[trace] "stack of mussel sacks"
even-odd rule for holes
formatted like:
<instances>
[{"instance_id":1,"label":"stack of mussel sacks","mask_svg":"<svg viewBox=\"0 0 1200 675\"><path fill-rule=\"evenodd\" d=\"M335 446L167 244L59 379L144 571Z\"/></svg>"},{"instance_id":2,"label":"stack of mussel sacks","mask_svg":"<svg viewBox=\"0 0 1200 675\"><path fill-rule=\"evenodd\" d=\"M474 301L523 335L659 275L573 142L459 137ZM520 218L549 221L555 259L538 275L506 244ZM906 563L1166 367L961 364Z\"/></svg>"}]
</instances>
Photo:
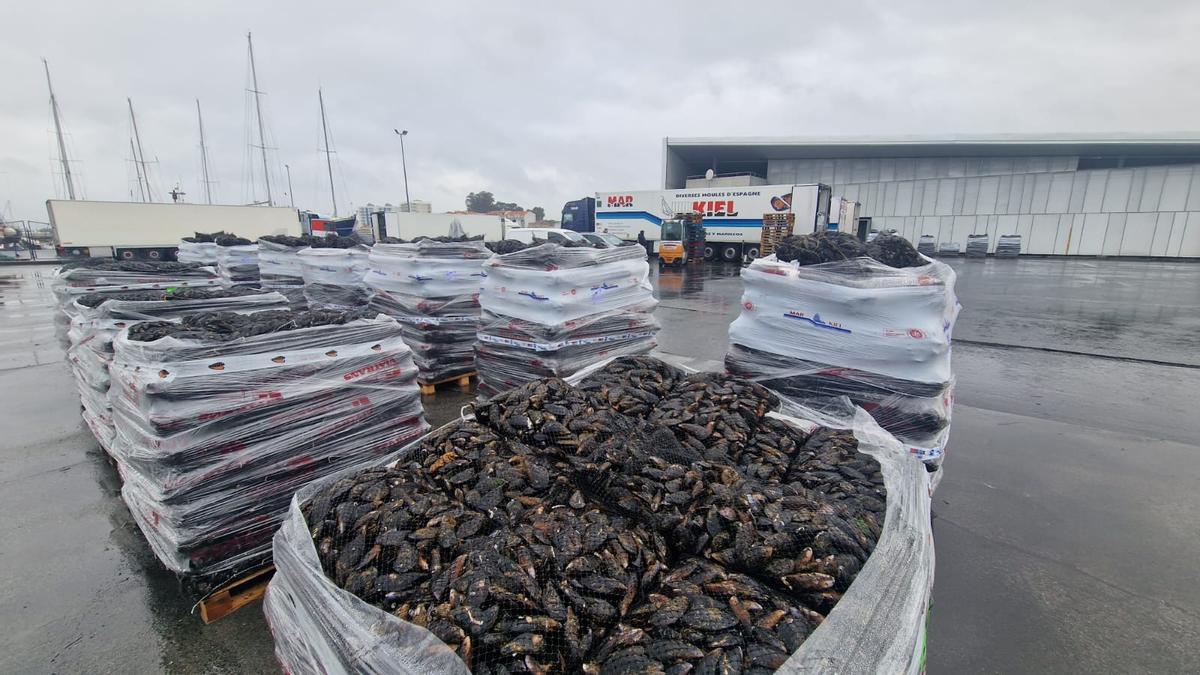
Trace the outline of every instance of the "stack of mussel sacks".
<instances>
[{"instance_id":1,"label":"stack of mussel sacks","mask_svg":"<svg viewBox=\"0 0 1200 675\"><path fill-rule=\"evenodd\" d=\"M652 315L656 303L650 283L646 251L633 245L602 249L575 242L522 244L503 240L494 246L496 253L484 265L485 277L479 297L482 312L475 351L479 398L486 398L542 377L566 377L588 366L616 356L649 353L655 346L659 325Z\"/></svg>"},{"instance_id":2,"label":"stack of mussel sacks","mask_svg":"<svg viewBox=\"0 0 1200 675\"><path fill-rule=\"evenodd\" d=\"M757 260L741 272L744 288L741 313L730 327L726 366L729 372L751 379L785 397L815 403L844 396L871 414L881 426L907 445L910 453L937 466L944 456L950 424L954 380L951 367L951 333L959 308L954 291L955 273L950 267L918 253L907 240L895 235L882 234L866 245L846 233L824 232L784 238L773 255Z\"/></svg>"},{"instance_id":3,"label":"stack of mussel sacks","mask_svg":"<svg viewBox=\"0 0 1200 675\"><path fill-rule=\"evenodd\" d=\"M354 311L274 309L247 314L222 311L186 315L176 321L145 321L132 325L114 337L109 397L116 429L111 450L124 481L122 496L157 557L168 569L191 578L217 579L266 564L270 557L270 540L297 488L345 469L372 465L427 431L416 381L416 370L398 324L388 317L366 318Z\"/></svg>"},{"instance_id":4,"label":"stack of mussel sacks","mask_svg":"<svg viewBox=\"0 0 1200 675\"><path fill-rule=\"evenodd\" d=\"M112 411L108 396L110 380L109 368L113 354L113 340L120 331L142 321L178 321L187 315L217 311L248 313L269 309L286 307L286 299L278 294L240 286L228 288L196 288L186 287L129 291L117 293L94 292L76 297L71 306L73 317L68 335L71 345L67 352L68 361L75 376L82 406L82 417L104 449L110 451L114 433Z\"/></svg>"},{"instance_id":5,"label":"stack of mussel sacks","mask_svg":"<svg viewBox=\"0 0 1200 675\"><path fill-rule=\"evenodd\" d=\"M484 277L483 262L492 255L481 238L442 237L418 239L412 242L389 238L377 243L371 248L364 280L371 292L370 311L390 315L401 323L406 341L412 350L419 372L418 380L423 384L432 384L474 371L474 349L480 313L479 294Z\"/></svg>"}]
</instances>

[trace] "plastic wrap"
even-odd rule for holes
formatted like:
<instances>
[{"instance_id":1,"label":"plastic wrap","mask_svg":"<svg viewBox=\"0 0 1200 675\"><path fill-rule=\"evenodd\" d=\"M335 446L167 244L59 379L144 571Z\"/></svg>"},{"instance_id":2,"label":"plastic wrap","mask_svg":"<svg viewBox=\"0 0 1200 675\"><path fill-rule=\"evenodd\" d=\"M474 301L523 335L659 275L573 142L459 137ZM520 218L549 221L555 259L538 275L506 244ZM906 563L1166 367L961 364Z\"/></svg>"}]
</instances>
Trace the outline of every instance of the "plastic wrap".
<instances>
[{"instance_id":1,"label":"plastic wrap","mask_svg":"<svg viewBox=\"0 0 1200 675\"><path fill-rule=\"evenodd\" d=\"M481 373L479 392L483 398L543 377L566 377L592 364L618 356L648 353L657 346L656 336L661 326L652 314L657 302L652 298L639 304L616 310L594 314L559 324L546 325L487 312L482 313L475 350L476 369Z\"/></svg>"},{"instance_id":2,"label":"plastic wrap","mask_svg":"<svg viewBox=\"0 0 1200 675\"><path fill-rule=\"evenodd\" d=\"M371 250L364 280L371 290L370 311L387 314L401 321L406 342L413 351L421 383L432 383L474 371L474 345L480 310L478 298L480 285L486 276L481 265L492 253L479 241L445 242L422 240L414 243L396 244L376 244Z\"/></svg>"},{"instance_id":3,"label":"plastic wrap","mask_svg":"<svg viewBox=\"0 0 1200 675\"><path fill-rule=\"evenodd\" d=\"M541 270L490 263L486 265L487 277L482 285L481 300L491 312L540 323L559 323L592 314L614 310L644 301L653 295L648 265L644 259L628 259L592 266ZM524 251L509 255L521 255Z\"/></svg>"},{"instance_id":4,"label":"plastic wrap","mask_svg":"<svg viewBox=\"0 0 1200 675\"><path fill-rule=\"evenodd\" d=\"M1018 257L1020 253L1022 240L1021 235L1017 234L1011 234L1007 235L1001 235L998 240L995 252L996 257Z\"/></svg>"},{"instance_id":5,"label":"plastic wrap","mask_svg":"<svg viewBox=\"0 0 1200 675\"><path fill-rule=\"evenodd\" d=\"M871 555L836 605L781 667L778 672L865 672L918 673L923 671L925 626L933 577L934 559L929 507L929 475L922 466L905 454L897 442L861 410L818 411L790 403L788 415L770 413L777 421L807 431L815 425L853 430L859 450L878 460L887 494L882 533ZM293 499L289 514L272 542L277 570L264 600L264 610L275 639L277 657L286 671L298 675L310 673L467 673L466 665L426 628L403 621L335 585L325 574L301 507L340 477L334 476L300 489ZM411 446L398 456L407 458Z\"/></svg>"},{"instance_id":6,"label":"plastic wrap","mask_svg":"<svg viewBox=\"0 0 1200 675\"><path fill-rule=\"evenodd\" d=\"M217 297L189 297L184 294L174 295L169 291L139 291L116 294L106 299L107 293L79 296L72 303L73 317L69 334L71 345L67 353L67 359L76 377L85 419L105 450L110 450L113 433L111 411L107 397L110 382L109 365L112 359L112 340L121 329L138 322L149 320L175 320L190 314L214 311L228 311L247 313L286 306L286 298L279 294L244 290L231 291L213 289L200 295Z\"/></svg>"},{"instance_id":7,"label":"plastic wrap","mask_svg":"<svg viewBox=\"0 0 1200 675\"><path fill-rule=\"evenodd\" d=\"M108 394L116 430L111 449L126 482L121 493L160 561L177 573L207 576L260 564L269 557L269 538L283 516L292 493L308 482L345 469L372 464L427 430L415 382L416 370L396 322L385 317L346 321L225 340L201 340L168 336L141 343L126 329L113 340L112 386Z\"/></svg>"},{"instance_id":8,"label":"plastic wrap","mask_svg":"<svg viewBox=\"0 0 1200 675\"><path fill-rule=\"evenodd\" d=\"M363 278L367 270L368 250L363 245L352 248L307 248L298 252L304 284L304 295L309 307L315 309L342 309L365 308L369 300L369 294Z\"/></svg>"},{"instance_id":9,"label":"plastic wrap","mask_svg":"<svg viewBox=\"0 0 1200 675\"><path fill-rule=\"evenodd\" d=\"M176 257L177 261L183 263L196 263L204 265L216 265L218 261L218 247L216 243L211 241L203 242L195 242L183 240L179 243Z\"/></svg>"},{"instance_id":10,"label":"plastic wrap","mask_svg":"<svg viewBox=\"0 0 1200 675\"><path fill-rule=\"evenodd\" d=\"M217 246L217 269L225 285L246 284L258 284L260 279L259 262L259 249L257 244Z\"/></svg>"},{"instance_id":11,"label":"plastic wrap","mask_svg":"<svg viewBox=\"0 0 1200 675\"><path fill-rule=\"evenodd\" d=\"M935 460L943 455L948 436L953 402L953 379L944 383L924 383L893 378L850 368L832 367L731 344L724 361L728 372L756 381L781 395L813 405L824 399L847 397L867 412L886 430L902 441L907 452L922 460Z\"/></svg>"},{"instance_id":12,"label":"plastic wrap","mask_svg":"<svg viewBox=\"0 0 1200 675\"><path fill-rule=\"evenodd\" d=\"M257 241L260 284L262 288L279 292L286 296L294 307L301 308L305 305L303 267L299 252L307 247L302 239L296 239L297 247L262 238Z\"/></svg>"},{"instance_id":13,"label":"plastic wrap","mask_svg":"<svg viewBox=\"0 0 1200 675\"><path fill-rule=\"evenodd\" d=\"M988 252L990 244L989 236L985 233L973 234L968 235L965 252L968 257L985 257Z\"/></svg>"},{"instance_id":14,"label":"plastic wrap","mask_svg":"<svg viewBox=\"0 0 1200 675\"><path fill-rule=\"evenodd\" d=\"M645 252L641 247L620 247L605 249L564 247L556 244L545 244L491 257L484 265L485 277L478 299L483 310L476 347L475 365L480 378L479 396L486 397L541 377L564 377L607 357L646 353L655 347L659 324L650 315L657 303L653 296Z\"/></svg>"},{"instance_id":15,"label":"plastic wrap","mask_svg":"<svg viewBox=\"0 0 1200 675\"><path fill-rule=\"evenodd\" d=\"M59 311L55 315L55 333L63 347L70 347L68 332L77 312L73 303L78 296L94 293L124 293L132 291L177 288L208 288L221 286L222 282L214 268L194 263L164 262L118 261L103 259L88 259L66 264L57 270L52 281L52 288Z\"/></svg>"},{"instance_id":16,"label":"plastic wrap","mask_svg":"<svg viewBox=\"0 0 1200 675\"><path fill-rule=\"evenodd\" d=\"M955 275L951 268L934 260L921 267L893 268L868 258L805 266L780 262L771 257L758 260L742 271L744 290L742 312L730 327L730 347L725 362L730 371L761 383L791 398L812 399L845 396L866 410L906 445L909 452L923 459L939 460L945 451L953 398L953 378L950 354L952 330L959 308L954 291Z\"/></svg>"}]
</instances>

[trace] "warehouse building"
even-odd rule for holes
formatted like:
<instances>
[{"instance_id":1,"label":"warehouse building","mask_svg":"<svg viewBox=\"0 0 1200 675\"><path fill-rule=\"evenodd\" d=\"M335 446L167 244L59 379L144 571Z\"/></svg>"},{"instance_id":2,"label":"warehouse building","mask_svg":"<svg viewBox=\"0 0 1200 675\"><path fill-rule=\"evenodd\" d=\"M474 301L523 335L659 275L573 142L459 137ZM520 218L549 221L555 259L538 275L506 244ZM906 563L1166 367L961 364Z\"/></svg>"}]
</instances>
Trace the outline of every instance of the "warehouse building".
<instances>
[{"instance_id":1,"label":"warehouse building","mask_svg":"<svg viewBox=\"0 0 1200 675\"><path fill-rule=\"evenodd\" d=\"M897 137L881 138L664 138L663 189L724 185L828 183L833 194L861 203L860 216L870 218L870 227L879 231L892 229L915 242L920 235L933 235L939 243L955 243L964 248L969 234L987 233L993 252L999 235L1021 234L1023 254L1200 257L1200 135L1186 134L1094 137L1064 134L1031 136L1005 135L952 138ZM710 168L716 177L704 178Z\"/></svg>"}]
</instances>

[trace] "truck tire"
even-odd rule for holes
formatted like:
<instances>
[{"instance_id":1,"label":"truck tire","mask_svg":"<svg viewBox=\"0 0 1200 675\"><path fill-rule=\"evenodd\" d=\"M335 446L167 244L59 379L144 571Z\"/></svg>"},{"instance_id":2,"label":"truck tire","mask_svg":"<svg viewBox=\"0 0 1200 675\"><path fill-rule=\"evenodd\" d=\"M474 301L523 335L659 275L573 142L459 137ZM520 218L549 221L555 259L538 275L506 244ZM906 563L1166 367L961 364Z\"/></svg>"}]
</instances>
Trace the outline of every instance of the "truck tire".
<instances>
[{"instance_id":1,"label":"truck tire","mask_svg":"<svg viewBox=\"0 0 1200 675\"><path fill-rule=\"evenodd\" d=\"M717 254L716 247L712 244L706 244L704 247L704 258L706 261L710 261L714 260Z\"/></svg>"},{"instance_id":2,"label":"truck tire","mask_svg":"<svg viewBox=\"0 0 1200 675\"><path fill-rule=\"evenodd\" d=\"M727 244L722 247L720 251L721 259L724 262L736 262L739 258L739 253L737 245Z\"/></svg>"},{"instance_id":3,"label":"truck tire","mask_svg":"<svg viewBox=\"0 0 1200 675\"><path fill-rule=\"evenodd\" d=\"M756 259L760 257L760 249L756 244L746 249L745 254L746 258L750 260Z\"/></svg>"}]
</instances>

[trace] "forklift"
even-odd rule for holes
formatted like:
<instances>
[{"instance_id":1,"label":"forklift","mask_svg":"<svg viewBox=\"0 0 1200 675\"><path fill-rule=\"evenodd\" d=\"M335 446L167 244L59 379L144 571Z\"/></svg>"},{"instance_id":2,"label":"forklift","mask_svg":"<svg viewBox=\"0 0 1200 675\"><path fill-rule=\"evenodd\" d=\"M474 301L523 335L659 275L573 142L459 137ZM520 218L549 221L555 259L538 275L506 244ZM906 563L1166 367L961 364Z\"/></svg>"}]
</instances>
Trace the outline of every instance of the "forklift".
<instances>
[{"instance_id":1,"label":"forklift","mask_svg":"<svg viewBox=\"0 0 1200 675\"><path fill-rule=\"evenodd\" d=\"M663 221L661 225L659 247L659 265L675 264L682 265L692 262L702 262L704 258L705 235L702 216L698 213L688 213L674 216Z\"/></svg>"}]
</instances>

